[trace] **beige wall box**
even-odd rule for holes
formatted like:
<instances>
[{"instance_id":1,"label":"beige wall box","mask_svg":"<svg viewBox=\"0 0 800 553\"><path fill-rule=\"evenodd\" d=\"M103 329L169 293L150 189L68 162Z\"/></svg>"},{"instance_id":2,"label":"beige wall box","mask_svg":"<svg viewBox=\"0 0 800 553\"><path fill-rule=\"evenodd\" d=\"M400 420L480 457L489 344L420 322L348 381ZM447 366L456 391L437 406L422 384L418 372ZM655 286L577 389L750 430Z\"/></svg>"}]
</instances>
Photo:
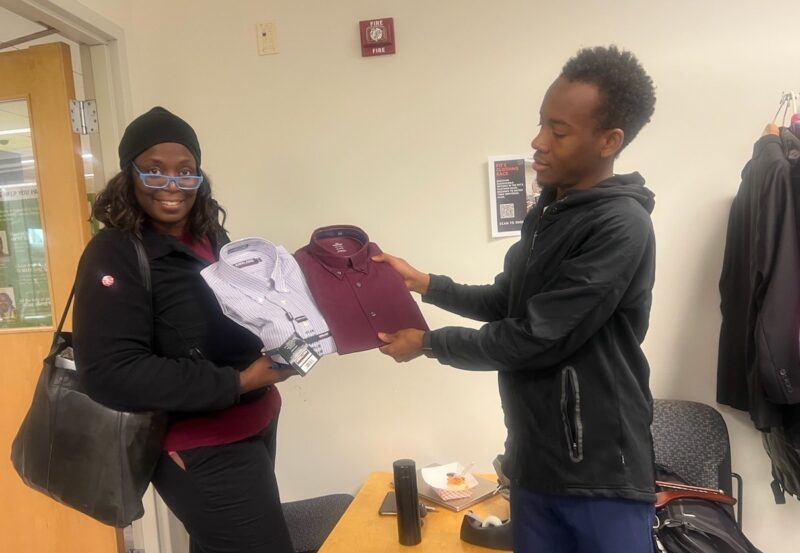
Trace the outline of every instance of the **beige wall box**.
<instances>
[{"instance_id":1,"label":"beige wall box","mask_svg":"<svg viewBox=\"0 0 800 553\"><path fill-rule=\"evenodd\" d=\"M258 51L259 55L268 55L277 54L279 51L278 47L277 28L275 21L265 21L257 24L257 35Z\"/></svg>"}]
</instances>

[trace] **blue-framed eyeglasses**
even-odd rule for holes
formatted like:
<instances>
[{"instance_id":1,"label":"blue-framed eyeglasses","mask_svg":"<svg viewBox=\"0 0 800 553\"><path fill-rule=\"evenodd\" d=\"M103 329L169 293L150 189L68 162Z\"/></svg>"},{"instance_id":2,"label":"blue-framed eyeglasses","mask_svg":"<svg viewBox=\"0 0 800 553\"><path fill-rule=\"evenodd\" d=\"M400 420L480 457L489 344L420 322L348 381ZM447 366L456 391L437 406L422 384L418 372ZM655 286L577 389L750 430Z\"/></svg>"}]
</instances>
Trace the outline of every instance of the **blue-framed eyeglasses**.
<instances>
[{"instance_id":1,"label":"blue-framed eyeglasses","mask_svg":"<svg viewBox=\"0 0 800 553\"><path fill-rule=\"evenodd\" d=\"M146 173L140 170L133 162L132 166L137 173L143 185L148 188L155 189L164 189L168 187L170 182L174 182L178 189L186 191L190 191L197 190L204 181L204 176L186 175L173 176L151 173Z\"/></svg>"}]
</instances>

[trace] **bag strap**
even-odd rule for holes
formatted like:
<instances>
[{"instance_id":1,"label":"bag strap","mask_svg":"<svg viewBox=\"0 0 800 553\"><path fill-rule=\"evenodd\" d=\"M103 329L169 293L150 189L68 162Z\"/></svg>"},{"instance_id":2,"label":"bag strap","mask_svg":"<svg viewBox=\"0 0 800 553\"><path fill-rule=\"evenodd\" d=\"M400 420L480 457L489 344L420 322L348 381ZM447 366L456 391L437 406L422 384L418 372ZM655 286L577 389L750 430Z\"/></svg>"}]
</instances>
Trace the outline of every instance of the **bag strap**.
<instances>
[{"instance_id":1,"label":"bag strap","mask_svg":"<svg viewBox=\"0 0 800 553\"><path fill-rule=\"evenodd\" d=\"M702 499L718 503L722 503L728 505L735 505L737 501L736 499L715 489L699 487L681 483L671 482L656 480L656 485L664 490L656 492L656 508L660 508L672 501L677 499L688 498Z\"/></svg>"},{"instance_id":2,"label":"bag strap","mask_svg":"<svg viewBox=\"0 0 800 553\"><path fill-rule=\"evenodd\" d=\"M146 251L142 242L139 238L132 234L131 238L137 253L140 275L143 283L149 295L149 303L151 318L155 316L154 300L152 292L150 267ZM151 348L155 342L155 328L153 327L150 334Z\"/></svg>"},{"instance_id":3,"label":"bag strap","mask_svg":"<svg viewBox=\"0 0 800 553\"><path fill-rule=\"evenodd\" d=\"M140 239L132 235L131 239L136 250L140 276L144 285L150 296L152 310L152 299L151 276L149 263L145 249ZM57 336L61 333L74 298L75 290L75 284L73 283L68 299L61 317L53 340L57 340Z\"/></svg>"},{"instance_id":4,"label":"bag strap","mask_svg":"<svg viewBox=\"0 0 800 553\"><path fill-rule=\"evenodd\" d=\"M691 490L673 490L669 491L656 492L656 499L655 508L662 508L673 500L689 498L690 499L699 499L729 505L735 505L737 500L731 496L716 492L702 492Z\"/></svg>"},{"instance_id":5,"label":"bag strap","mask_svg":"<svg viewBox=\"0 0 800 553\"><path fill-rule=\"evenodd\" d=\"M57 337L62 331L63 326L66 320L67 315L70 309L74 296L75 288L75 284L73 284L66 304L64 310L62 314L54 337L54 341L57 340Z\"/></svg>"},{"instance_id":6,"label":"bag strap","mask_svg":"<svg viewBox=\"0 0 800 553\"><path fill-rule=\"evenodd\" d=\"M151 273L147 254L140 239L134 236L132 239L136 250L141 278L146 290L150 293L152 292L151 285Z\"/></svg>"}]
</instances>

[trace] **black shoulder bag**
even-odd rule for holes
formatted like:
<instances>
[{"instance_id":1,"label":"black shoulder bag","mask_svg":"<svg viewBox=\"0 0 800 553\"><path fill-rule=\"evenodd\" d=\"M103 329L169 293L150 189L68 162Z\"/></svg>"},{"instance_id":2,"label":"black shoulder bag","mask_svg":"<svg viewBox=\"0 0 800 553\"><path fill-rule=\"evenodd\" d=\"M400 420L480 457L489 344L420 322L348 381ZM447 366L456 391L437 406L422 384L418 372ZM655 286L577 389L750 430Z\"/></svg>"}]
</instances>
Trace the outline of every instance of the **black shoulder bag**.
<instances>
[{"instance_id":1,"label":"black shoulder bag","mask_svg":"<svg viewBox=\"0 0 800 553\"><path fill-rule=\"evenodd\" d=\"M72 346L71 333L62 331L74 294L74 286L61 318L34 392L32 403L13 443L11 458L15 469L28 486L103 523L117 527L125 527L144 514L142 500L160 455L167 422L166 415L162 413L133 413L116 411L94 401L83 391L68 348ZM150 268L144 248L139 240L134 239L142 281L151 295Z\"/></svg>"},{"instance_id":2,"label":"black shoulder bag","mask_svg":"<svg viewBox=\"0 0 800 553\"><path fill-rule=\"evenodd\" d=\"M670 470L657 465L656 498L656 519L654 527L654 552L659 553L761 553L746 537L736 523L731 506L737 502L734 498L716 490L688 485L686 481Z\"/></svg>"}]
</instances>

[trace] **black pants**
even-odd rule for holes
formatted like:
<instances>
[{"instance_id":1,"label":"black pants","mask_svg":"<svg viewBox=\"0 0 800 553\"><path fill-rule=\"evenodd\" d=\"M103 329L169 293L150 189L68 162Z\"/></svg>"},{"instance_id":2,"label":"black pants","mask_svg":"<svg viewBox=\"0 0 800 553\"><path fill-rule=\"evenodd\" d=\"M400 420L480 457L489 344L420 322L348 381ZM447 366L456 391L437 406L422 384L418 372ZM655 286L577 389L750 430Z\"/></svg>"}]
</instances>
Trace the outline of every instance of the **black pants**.
<instances>
[{"instance_id":1,"label":"black pants","mask_svg":"<svg viewBox=\"0 0 800 553\"><path fill-rule=\"evenodd\" d=\"M182 468L164 451L153 478L154 486L167 505L184 525L191 538L191 553L294 553L282 510L274 470L277 422L277 417L262 434L233 444L197 448L178 452L186 468Z\"/></svg>"}]
</instances>

